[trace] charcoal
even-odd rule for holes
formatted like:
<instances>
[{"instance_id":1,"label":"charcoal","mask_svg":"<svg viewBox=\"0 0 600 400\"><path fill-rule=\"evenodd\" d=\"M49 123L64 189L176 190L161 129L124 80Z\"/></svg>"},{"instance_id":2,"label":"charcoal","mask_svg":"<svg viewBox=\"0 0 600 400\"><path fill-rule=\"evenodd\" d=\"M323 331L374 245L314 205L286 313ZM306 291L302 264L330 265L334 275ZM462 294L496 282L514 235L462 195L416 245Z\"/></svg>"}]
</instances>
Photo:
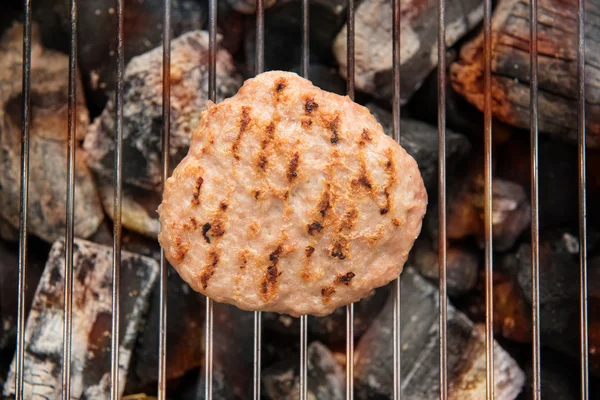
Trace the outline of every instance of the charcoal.
<instances>
[{"instance_id":1,"label":"charcoal","mask_svg":"<svg viewBox=\"0 0 600 400\"><path fill-rule=\"evenodd\" d=\"M402 306L401 319L402 361L401 366L403 398L414 400L439 398L439 325L439 293L436 287L425 281L412 267L407 267L401 275L401 302ZM455 309L451 303L448 306L447 334L448 366L448 397L459 399L480 399L485 397L486 383L486 361L484 335L467 317ZM393 299L391 298L367 332L358 343L355 356L356 399L390 398L393 386ZM525 380L524 373L506 351L496 343L494 355L496 398L513 400L521 391Z\"/></svg>"},{"instance_id":2,"label":"charcoal","mask_svg":"<svg viewBox=\"0 0 600 400\"><path fill-rule=\"evenodd\" d=\"M307 346L307 381L308 397L316 399L345 399L344 374L333 353L325 345L315 340ZM265 393L268 399L287 400L297 399L299 391L299 353L278 363L264 370L262 379Z\"/></svg>"},{"instance_id":3,"label":"charcoal","mask_svg":"<svg viewBox=\"0 0 600 400\"><path fill-rule=\"evenodd\" d=\"M438 163L438 131L436 127L413 119L402 119L400 125L400 140L401 144L405 149L416 161L428 191L432 191L437 185ZM468 140L464 135L448 130L446 134L446 154L447 174L450 176L456 173L460 168L460 164L470 152L471 146ZM386 134L392 136L393 123L392 114L384 109L370 102L367 107L383 127Z\"/></svg>"},{"instance_id":4,"label":"charcoal","mask_svg":"<svg viewBox=\"0 0 600 400\"><path fill-rule=\"evenodd\" d=\"M168 310L166 368L168 380L182 377L187 371L199 367L203 361L203 353L204 341L202 332L205 318L205 301L203 296L193 291L189 287L172 268L169 268L167 284L167 300ZM138 385L143 386L158 380L158 342L160 302L159 298L160 290L157 284L150 297L150 305L145 329L134 351L135 357L133 368L139 381Z\"/></svg>"},{"instance_id":5,"label":"charcoal","mask_svg":"<svg viewBox=\"0 0 600 400\"><path fill-rule=\"evenodd\" d=\"M393 94L392 53L392 36L393 16L391 0L363 0L357 8L355 16L356 89L382 99L391 100ZM432 22L437 20L437 2L432 0L426 1L406 1L401 4L402 21L401 26L401 79L400 88L401 102L404 104L420 86L437 64L437 41L438 29L437 24ZM480 2L473 0L453 0L446 3L446 45L452 46L482 19L483 9ZM333 41L333 51L340 68L341 75L346 77L347 53L347 29L345 25Z\"/></svg>"},{"instance_id":6,"label":"charcoal","mask_svg":"<svg viewBox=\"0 0 600 400\"><path fill-rule=\"evenodd\" d=\"M457 297L465 294L474 288L477 281L477 275L479 264L479 256L475 249L469 247L464 245L447 245L446 260L446 280L448 295ZM432 247L428 240L418 240L412 253L415 266L423 276L435 282L439 282L439 257Z\"/></svg>"},{"instance_id":7,"label":"charcoal","mask_svg":"<svg viewBox=\"0 0 600 400\"><path fill-rule=\"evenodd\" d=\"M160 185L162 177L161 151L162 111L162 48L158 47L149 52L132 59L127 66L124 79L123 145L123 226L133 231L155 238L159 228L156 210L160 201ZM172 40L171 67L171 107L170 174L187 153L191 135L197 124L208 99L208 70L206 64L208 53L208 33L204 31L192 31ZM114 101L110 100L101 115L90 125L84 146L88 154L88 164L96 174L103 203L107 213L112 216L114 173L114 141L116 112ZM223 49L217 52L217 102L234 94L242 83L234 68L230 55Z\"/></svg>"},{"instance_id":8,"label":"charcoal","mask_svg":"<svg viewBox=\"0 0 600 400\"><path fill-rule=\"evenodd\" d=\"M311 339L319 340L325 344L330 346L343 345L346 339L345 331L346 321L346 307L339 307L331 314L327 316L318 318L311 316L308 317L308 333ZM390 292L389 285L377 289L373 291L366 297L359 302L355 303L354 318L354 333L356 340L365 332L377 314L383 306ZM295 338L299 336L300 323L298 318L293 318L289 316L275 313L263 313L265 329L280 334Z\"/></svg>"},{"instance_id":9,"label":"charcoal","mask_svg":"<svg viewBox=\"0 0 600 400\"><path fill-rule=\"evenodd\" d=\"M227 0L227 3L235 10L242 13L248 14L252 14L256 12L256 0ZM268 8L274 5L278 0L267 0L263 2L264 8Z\"/></svg>"},{"instance_id":10,"label":"charcoal","mask_svg":"<svg viewBox=\"0 0 600 400\"><path fill-rule=\"evenodd\" d=\"M95 244L81 239L76 239L73 246L74 262L72 317L73 326L72 341L71 395L75 398L110 398L110 368L112 265L112 248ZM57 241L53 245L33 301L26 325L25 338L25 352L24 398L61 399L62 389L61 376L63 341L63 306L65 249L63 241ZM131 354L138 334L143 327L142 320L147 309L148 299L158 275L158 264L152 259L123 251L121 268L120 337L120 348L119 373L122 391L125 385ZM4 396L14 395L15 363L14 359L4 389Z\"/></svg>"},{"instance_id":11,"label":"charcoal","mask_svg":"<svg viewBox=\"0 0 600 400\"><path fill-rule=\"evenodd\" d=\"M64 236L66 209L68 118L68 56L41 46L38 29L35 25L32 32L31 77L30 99L31 105L30 125L28 223L29 233L51 242ZM19 223L21 146L22 94L21 78L22 74L23 29L21 23L16 23L0 38L0 118L3 122L0 126L0 170L0 215L18 229ZM95 231L103 219L103 213L92 175L85 164L85 154L78 145L76 151L74 229L75 236L87 238ZM77 112L76 127L77 141L83 141L89 119L82 87L78 79L77 84Z\"/></svg>"},{"instance_id":12,"label":"charcoal","mask_svg":"<svg viewBox=\"0 0 600 400\"><path fill-rule=\"evenodd\" d=\"M576 227L578 216L578 150L576 145L547 135L540 135L539 140L538 155L539 159L538 180L540 229L544 229L568 226ZM528 134L517 133L508 141L499 147L495 155L497 159L497 165L496 176L518 183L524 187L527 194L530 198L531 177L530 168L531 164L530 141ZM588 204L594 204L600 203L600 180L592 178L587 181ZM590 149L586 152L588 171L600 170L600 151ZM588 207L588 220L598 225L600 221L600 209L596 207Z\"/></svg>"},{"instance_id":13,"label":"charcoal","mask_svg":"<svg viewBox=\"0 0 600 400\"><path fill-rule=\"evenodd\" d=\"M110 93L116 87L116 74L117 26L116 3L102 0L87 0L78 5L78 60L91 106L101 111ZM164 4L162 0L128 1L124 8L124 50L125 62L129 62L131 58L161 45ZM51 47L68 52L68 36L70 32L70 0L40 0L33 6L34 18L41 26L44 43ZM204 28L207 18L207 7L200 2L193 0L172 0L171 17L172 33L175 37L192 30ZM107 34L97 34L103 31Z\"/></svg>"},{"instance_id":14,"label":"charcoal","mask_svg":"<svg viewBox=\"0 0 600 400\"><path fill-rule=\"evenodd\" d=\"M266 71L273 70L291 70L301 64L302 50L302 17L301 0L279 0L276 5L269 9L265 14L264 26L265 44L264 65ZM309 12L310 16L309 37L310 62L332 67L335 63L331 49L331 43L346 19L346 0L309 0ZM246 77L255 76L255 57L256 51L255 40L256 26L254 17L247 24L245 35L244 52L246 60Z\"/></svg>"},{"instance_id":15,"label":"charcoal","mask_svg":"<svg viewBox=\"0 0 600 400\"><path fill-rule=\"evenodd\" d=\"M532 340L532 330L531 307L527 302L521 288L516 280L504 271L494 271L494 284L493 288L494 298L494 330L495 334L516 342L525 343L530 343ZM513 256L509 254L505 258L510 258Z\"/></svg>"},{"instance_id":16,"label":"charcoal","mask_svg":"<svg viewBox=\"0 0 600 400\"><path fill-rule=\"evenodd\" d=\"M577 57L577 2L557 0L540 0L538 20L540 25L538 41L544 45L540 46L538 75L539 91L538 123L540 131L577 143L577 126L578 100L577 67L573 62ZM529 5L521 0L506 0L499 3L493 14L492 22L493 48L491 56L493 101L492 112L495 118L507 124L521 128L524 135L529 136L530 118L530 102ZM455 90L480 110L484 109L483 83L484 79L484 36L482 32L460 49L459 59L450 66L450 80ZM600 68L597 44L600 37L600 24L586 21L586 69L586 111L587 143L588 147L600 148ZM600 14L600 2L590 2L585 14L595 17Z\"/></svg>"},{"instance_id":17,"label":"charcoal","mask_svg":"<svg viewBox=\"0 0 600 400\"><path fill-rule=\"evenodd\" d=\"M579 328L580 324L579 289L579 245L577 237L567 231L554 230L541 232L540 243L540 329L541 339L544 344L570 357L578 358L580 341ZM600 302L600 259L592 258L588 264L588 301L591 372L600 376L600 358L596 349L600 346L600 313L598 309ZM528 304L532 303L531 244L523 243L516 254L512 271L516 277Z\"/></svg>"},{"instance_id":18,"label":"charcoal","mask_svg":"<svg viewBox=\"0 0 600 400\"><path fill-rule=\"evenodd\" d=\"M523 232L530 226L531 214L530 204L523 188L519 184L494 177L492 181L493 247L498 252L506 251L513 247ZM456 240L472 237L476 238L479 245L483 249L485 236L484 227L484 186L483 173L475 171L468 174L462 183L455 186L454 190L447 200L447 239ZM434 205L427 222L431 235L436 239L438 232L437 205Z\"/></svg>"},{"instance_id":19,"label":"charcoal","mask_svg":"<svg viewBox=\"0 0 600 400\"><path fill-rule=\"evenodd\" d=\"M6 378L15 349L16 341L17 308L18 300L18 243L5 243L0 240L0 382ZM25 304L26 316L31 306L35 291L42 273L49 249L49 245L39 239L29 238L28 249Z\"/></svg>"},{"instance_id":20,"label":"charcoal","mask_svg":"<svg viewBox=\"0 0 600 400\"><path fill-rule=\"evenodd\" d=\"M579 379L578 373L579 369L579 365L549 349L544 348L540 358L541 368L541 397L554 400L576 400L582 398L576 394L580 391L578 385ZM526 365L527 382L524 392L523 399L529 399L533 398L532 389L533 374L531 360Z\"/></svg>"}]
</instances>

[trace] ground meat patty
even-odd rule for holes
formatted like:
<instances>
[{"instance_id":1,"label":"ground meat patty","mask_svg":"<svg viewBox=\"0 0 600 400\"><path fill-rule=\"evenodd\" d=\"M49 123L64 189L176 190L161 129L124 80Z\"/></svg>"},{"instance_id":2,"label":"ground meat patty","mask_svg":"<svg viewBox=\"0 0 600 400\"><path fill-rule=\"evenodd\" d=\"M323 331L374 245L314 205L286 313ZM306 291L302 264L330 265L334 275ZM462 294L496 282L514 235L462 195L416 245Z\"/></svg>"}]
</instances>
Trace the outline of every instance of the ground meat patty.
<instances>
[{"instance_id":1,"label":"ground meat patty","mask_svg":"<svg viewBox=\"0 0 600 400\"><path fill-rule=\"evenodd\" d=\"M209 104L192 136L190 151L166 182L163 200L158 210L161 226L159 240L170 263L193 289L219 302L231 303L245 310L273 311L294 316L305 314L325 316L336 308L359 300L399 276L415 239L419 235L427 203L427 195L416 163L410 155L387 135L367 109L344 97L323 91L297 75L289 72L271 71L246 81L237 94L217 105Z\"/></svg>"}]
</instances>

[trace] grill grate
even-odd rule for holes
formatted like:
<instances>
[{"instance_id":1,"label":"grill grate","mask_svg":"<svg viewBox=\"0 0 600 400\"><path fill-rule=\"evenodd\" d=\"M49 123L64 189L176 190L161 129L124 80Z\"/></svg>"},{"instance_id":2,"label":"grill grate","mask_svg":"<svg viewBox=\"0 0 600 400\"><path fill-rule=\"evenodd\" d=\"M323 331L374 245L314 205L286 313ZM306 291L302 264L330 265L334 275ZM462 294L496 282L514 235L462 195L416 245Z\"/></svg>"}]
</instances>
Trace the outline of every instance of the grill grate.
<instances>
[{"instance_id":1,"label":"grill grate","mask_svg":"<svg viewBox=\"0 0 600 400\"><path fill-rule=\"evenodd\" d=\"M23 77L20 202L18 304L16 366L16 399L23 399L24 364L25 287L27 268L27 240L29 173L31 36L31 0L24 0ZM580 359L581 399L589 400L588 353L586 183L585 71L584 0L578 0L577 17L578 173L580 263ZM486 399L494 399L493 342L493 320L492 153L491 69L492 57L491 22L492 0L484 0L484 151L485 234L486 360ZM440 399L446 399L448 395L446 255L446 117L445 91L446 85L445 0L438 0L438 165L440 330ZM62 374L62 398L70 400L70 368L71 360L74 197L74 174L76 125L77 0L71 0L68 108L68 172L65 244L64 344ZM114 224L111 357L111 399L117 399L119 392L119 295L121 252L121 233L124 47L123 28L124 0L117 0L117 62L115 160ZM541 399L540 370L539 268L538 125L538 62L537 23L530 23L530 58L531 218L533 349L533 399ZM163 183L167 179L169 167L170 107L171 0L164 0L163 43L163 121L162 144ZM167 261L161 248L160 278L159 357L158 397L162 400L166 398ZM400 0L393 0L393 137L400 142L400 31L401 21ZM393 284L394 305L393 334L394 346L393 399L401 399L400 280ZM209 0L209 99L216 102L216 40L217 0ZM213 330L213 301L206 299L205 399L212 399ZM347 95L354 100L354 76L355 70L354 47L354 0L348 0L347 31ZM353 399L353 320L354 306L347 305L346 344L346 399ZM254 348L253 399L260 399L261 349L261 312L254 312ZM264 71L264 0L256 0L256 75ZM300 399L307 400L307 317L300 317ZM302 0L302 75L309 79L309 0ZM530 21L537 21L537 0L529 0Z\"/></svg>"}]
</instances>

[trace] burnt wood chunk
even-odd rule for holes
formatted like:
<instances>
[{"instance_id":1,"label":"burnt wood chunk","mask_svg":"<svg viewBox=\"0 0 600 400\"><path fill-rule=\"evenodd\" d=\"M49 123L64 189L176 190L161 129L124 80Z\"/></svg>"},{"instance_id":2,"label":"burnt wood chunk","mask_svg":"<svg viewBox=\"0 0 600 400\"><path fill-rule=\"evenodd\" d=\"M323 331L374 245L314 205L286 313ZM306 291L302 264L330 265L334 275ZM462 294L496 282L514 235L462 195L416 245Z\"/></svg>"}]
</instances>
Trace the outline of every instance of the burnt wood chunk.
<instances>
[{"instance_id":1,"label":"burnt wood chunk","mask_svg":"<svg viewBox=\"0 0 600 400\"><path fill-rule=\"evenodd\" d=\"M382 99L391 101L393 94L393 59L392 55L393 39L393 5L391 0L364 0L356 7L355 24L356 89ZM437 0L408 0L401 3L402 24L400 28L401 46L401 101L403 105L419 88L425 79L438 64L437 55ZM451 47L464 35L477 25L483 16L482 2L474 0L447 0L445 10L447 27L446 34L446 44ZM333 51L342 76L347 77L347 25L345 25L333 41Z\"/></svg>"},{"instance_id":2,"label":"burnt wood chunk","mask_svg":"<svg viewBox=\"0 0 600 400\"><path fill-rule=\"evenodd\" d=\"M76 239L74 245L72 323L73 321L72 344L71 393L72 398L110 398L110 371L112 263L112 247L98 245L84 240ZM63 306L65 255L64 243L58 240L52 247L26 322L25 342L24 399L60 399L62 392ZM123 251L121 263L121 289L120 310L121 314L119 375L121 384L121 396L126 383L131 356L148 304L148 299L158 275L159 264L153 259ZM15 368L14 359L2 395L14 396Z\"/></svg>"},{"instance_id":3,"label":"burnt wood chunk","mask_svg":"<svg viewBox=\"0 0 600 400\"><path fill-rule=\"evenodd\" d=\"M539 5L538 53L539 105L538 111L540 131L577 141L577 30L577 1L540 0ZM508 124L529 130L530 125L529 105L530 101L529 8L528 2L521 0L506 0L499 3L492 17L492 111L495 118ZM592 1L586 4L585 48L586 52L586 88L587 146L595 148L600 148L600 25L597 21L600 10L600 3ZM483 92L484 66L483 49L484 41L482 33L473 40L461 48L459 60L450 66L450 77L453 88L479 109L483 110L484 105Z\"/></svg>"},{"instance_id":4,"label":"burnt wood chunk","mask_svg":"<svg viewBox=\"0 0 600 400\"><path fill-rule=\"evenodd\" d=\"M160 141L156 141L156 131L162 123L162 48L159 46L132 58L126 66L124 78L123 145L123 226L130 230L155 238L159 231L158 217L155 212L161 201L162 166L160 161L162 152ZM191 136L200 119L200 112L206 110L208 72L203 61L208 55L209 40L207 31L194 30L172 39L171 87L172 91L171 126L171 161L168 176L188 152ZM112 219L114 184L114 140L116 119L114 92L99 116L88 127L83 147L87 153L86 163L96 175L104 208ZM217 53L217 79L220 83L216 90L217 103L234 94L242 82L233 64L231 56L225 49L220 48ZM198 206L202 201L202 182L199 178L189 192L190 200ZM205 151L211 151L212 147L208 147Z\"/></svg>"},{"instance_id":5,"label":"burnt wood chunk","mask_svg":"<svg viewBox=\"0 0 600 400\"><path fill-rule=\"evenodd\" d=\"M29 168L28 227L30 233L51 243L60 238L64 237L68 172L67 164L68 120L68 87L69 59L67 55L43 47L37 24L32 27L31 55ZM15 22L0 38L0 190L0 219L5 220L18 229L19 223L22 110L23 98L21 81L22 77L23 43L23 25ZM78 144L75 149L74 182L74 195L77 200L74 205L74 233L76 237L87 238L97 230L104 217L102 207L93 177L85 162L85 155ZM84 139L89 117L82 83L78 78L75 83L77 115L75 125L77 143ZM3 228L4 236L11 231L7 228Z\"/></svg>"},{"instance_id":6,"label":"burnt wood chunk","mask_svg":"<svg viewBox=\"0 0 600 400\"><path fill-rule=\"evenodd\" d=\"M401 302L403 306L401 316L402 359L401 370L403 389L403 398L414 400L431 400L439 397L439 332L438 328L439 304L439 293L436 287L428 283L409 266L401 275ZM455 309L452 304L448 304L447 338L448 358L448 398L459 399L476 399L485 398L486 386L485 374L486 360L484 334L464 315ZM361 399L384 398L391 398L393 386L393 342L392 338L393 298L390 297L384 308L358 343L355 355L356 397ZM494 356L496 399L514 400L521 391L525 381L525 374L504 349L496 343Z\"/></svg>"},{"instance_id":7,"label":"burnt wood chunk","mask_svg":"<svg viewBox=\"0 0 600 400\"><path fill-rule=\"evenodd\" d=\"M307 389L309 398L320 399L344 400L344 374L333 353L321 342L316 341L309 344L307 351ZM264 370L263 381L264 390L269 399L293 400L298 398L300 380L298 363L299 355L298 353L279 362Z\"/></svg>"}]
</instances>

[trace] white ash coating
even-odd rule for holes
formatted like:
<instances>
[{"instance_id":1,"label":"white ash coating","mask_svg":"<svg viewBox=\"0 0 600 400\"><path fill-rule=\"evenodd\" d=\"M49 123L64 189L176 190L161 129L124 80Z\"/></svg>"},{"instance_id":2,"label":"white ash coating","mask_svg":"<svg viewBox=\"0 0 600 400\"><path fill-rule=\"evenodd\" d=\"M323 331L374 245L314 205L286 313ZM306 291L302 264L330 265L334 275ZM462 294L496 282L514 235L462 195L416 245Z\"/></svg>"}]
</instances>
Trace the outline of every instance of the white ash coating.
<instances>
[{"instance_id":1,"label":"white ash coating","mask_svg":"<svg viewBox=\"0 0 600 400\"><path fill-rule=\"evenodd\" d=\"M297 317L303 314L326 316L338 307L357 301L398 277L421 227L427 204L427 194L416 162L402 147L384 133L381 126L366 108L353 102L347 97L323 91L294 73L271 70L247 81L236 95L216 105L210 104L202 114L200 124L193 133L189 152L166 182L163 200L158 209L161 226L159 241L170 263L193 289L217 301L233 304L244 310L272 311Z\"/></svg>"}]
</instances>

